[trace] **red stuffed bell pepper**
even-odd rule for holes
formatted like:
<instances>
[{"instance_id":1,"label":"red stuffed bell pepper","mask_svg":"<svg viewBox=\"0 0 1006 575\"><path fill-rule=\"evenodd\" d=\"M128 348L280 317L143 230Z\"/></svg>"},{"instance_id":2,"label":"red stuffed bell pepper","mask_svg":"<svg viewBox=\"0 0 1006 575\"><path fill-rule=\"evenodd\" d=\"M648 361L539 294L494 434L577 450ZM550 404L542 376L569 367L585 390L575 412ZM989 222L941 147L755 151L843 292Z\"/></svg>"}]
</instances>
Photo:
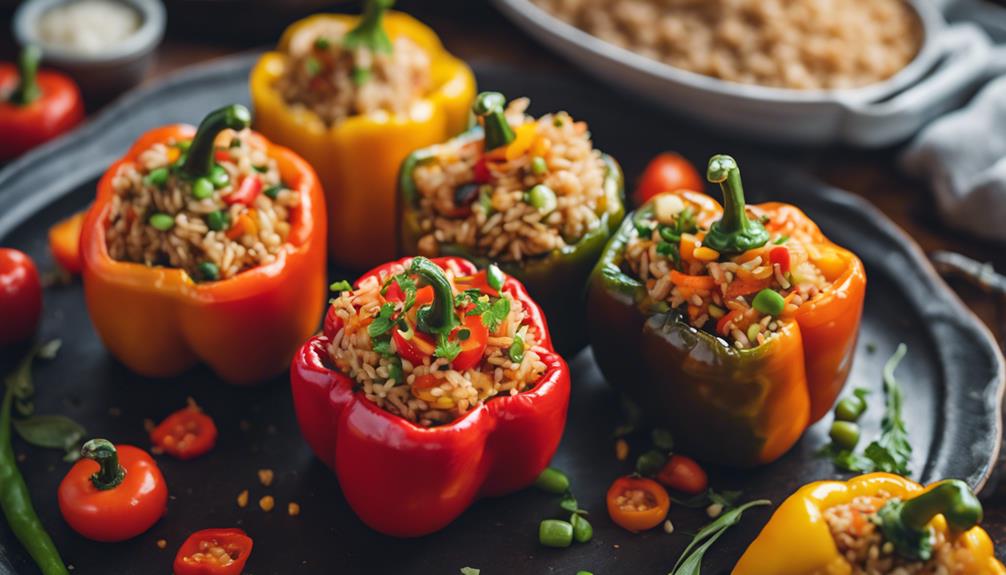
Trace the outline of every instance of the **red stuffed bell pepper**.
<instances>
[{"instance_id":1,"label":"red stuffed bell pepper","mask_svg":"<svg viewBox=\"0 0 1006 575\"><path fill-rule=\"evenodd\" d=\"M396 536L419 536L442 529L480 497L504 495L532 484L554 455L564 427L570 391L568 366L554 350L542 312L520 283L494 266L482 271L464 259L451 257L435 259L407 258L373 269L335 299L326 317L324 333L309 339L293 360L291 381L295 406L302 433L318 457L334 469L346 499L362 520L377 531Z\"/></svg>"}]
</instances>

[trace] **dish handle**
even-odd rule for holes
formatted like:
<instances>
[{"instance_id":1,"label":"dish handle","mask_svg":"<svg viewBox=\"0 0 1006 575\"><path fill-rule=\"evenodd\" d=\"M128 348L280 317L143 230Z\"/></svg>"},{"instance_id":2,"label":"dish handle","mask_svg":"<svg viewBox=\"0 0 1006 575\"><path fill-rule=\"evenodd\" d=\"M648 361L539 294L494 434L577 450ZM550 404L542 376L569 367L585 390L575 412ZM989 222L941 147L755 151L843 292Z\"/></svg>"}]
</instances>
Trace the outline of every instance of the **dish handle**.
<instances>
[{"instance_id":1,"label":"dish handle","mask_svg":"<svg viewBox=\"0 0 1006 575\"><path fill-rule=\"evenodd\" d=\"M991 53L991 41L976 25L962 22L946 28L938 38L938 62L923 80L886 99L875 102L842 102L846 115L842 129L843 139L850 144L868 147L877 147L897 142L910 136L926 123L960 104L979 80L986 76Z\"/></svg>"}]
</instances>

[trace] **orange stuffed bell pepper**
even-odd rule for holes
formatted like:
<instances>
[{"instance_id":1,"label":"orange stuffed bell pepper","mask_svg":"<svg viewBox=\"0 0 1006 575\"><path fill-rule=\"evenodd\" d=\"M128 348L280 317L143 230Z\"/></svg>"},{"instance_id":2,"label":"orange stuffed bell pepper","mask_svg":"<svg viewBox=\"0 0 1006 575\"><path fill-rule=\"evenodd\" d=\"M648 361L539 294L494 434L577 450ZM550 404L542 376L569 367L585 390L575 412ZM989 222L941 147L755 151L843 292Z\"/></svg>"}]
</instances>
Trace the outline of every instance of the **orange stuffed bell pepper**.
<instances>
[{"instance_id":1,"label":"orange stuffed bell pepper","mask_svg":"<svg viewBox=\"0 0 1006 575\"><path fill-rule=\"evenodd\" d=\"M850 575L858 573L946 573L957 575L1005 575L1006 569L995 557L993 544L988 534L978 526L982 518L982 505L966 485L958 480L939 481L924 488L911 480L885 473L873 473L854 478L847 482L821 481L804 486L783 503L734 568L732 575Z\"/></svg>"},{"instance_id":2,"label":"orange stuffed bell pepper","mask_svg":"<svg viewBox=\"0 0 1006 575\"><path fill-rule=\"evenodd\" d=\"M316 15L297 22L285 32L276 51L265 54L251 72L251 93L256 115L256 128L268 137L297 151L317 168L328 199L330 255L337 264L363 270L396 256L395 204L399 165L411 151L444 141L466 127L470 106L475 94L475 78L466 64L446 52L434 32L406 14L385 11L393 2L386 0L367 0L364 16Z\"/></svg>"},{"instance_id":3,"label":"orange stuffed bell pepper","mask_svg":"<svg viewBox=\"0 0 1006 575\"><path fill-rule=\"evenodd\" d=\"M271 143L248 129L251 113L236 104L210 113L197 130L187 125L169 125L143 134L124 157L112 165L99 183L97 197L84 222L81 237L82 275L88 309L96 330L112 354L132 370L146 376L176 376L201 361L230 383L258 382L283 372L300 343L315 330L326 296L324 197L313 169L292 151Z\"/></svg>"},{"instance_id":4,"label":"orange stuffed bell pepper","mask_svg":"<svg viewBox=\"0 0 1006 575\"><path fill-rule=\"evenodd\" d=\"M704 460L734 466L753 466L776 460L796 442L807 427L827 413L842 388L850 370L865 293L865 272L857 256L829 241L805 214L794 206L777 203L745 206L738 168L730 156L715 156L710 162L708 178L723 185L726 209L704 194L684 190L656 196L631 215L608 244L589 280L587 319L595 357L606 378L637 402L651 422L671 430L683 449Z\"/></svg>"}]
</instances>

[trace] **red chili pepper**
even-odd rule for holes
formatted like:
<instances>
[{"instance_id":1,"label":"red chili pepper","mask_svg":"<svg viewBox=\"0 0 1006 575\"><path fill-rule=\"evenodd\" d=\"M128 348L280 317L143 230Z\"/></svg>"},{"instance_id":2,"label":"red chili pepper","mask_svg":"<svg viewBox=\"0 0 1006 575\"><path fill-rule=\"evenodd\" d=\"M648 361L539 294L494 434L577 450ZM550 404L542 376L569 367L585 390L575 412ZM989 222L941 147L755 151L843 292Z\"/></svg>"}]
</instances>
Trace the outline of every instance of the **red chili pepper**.
<instances>
[{"instance_id":1,"label":"red chili pepper","mask_svg":"<svg viewBox=\"0 0 1006 575\"><path fill-rule=\"evenodd\" d=\"M675 490L690 494L698 494L704 492L708 486L708 478L706 473L696 461L687 456L675 454L670 457L667 462L657 475L657 480L664 485Z\"/></svg>"},{"instance_id":2,"label":"red chili pepper","mask_svg":"<svg viewBox=\"0 0 1006 575\"><path fill-rule=\"evenodd\" d=\"M778 264L782 273L785 273L789 271L791 266L791 259L789 250L785 246L780 246L772 249L769 253L769 259L772 264Z\"/></svg>"},{"instance_id":3,"label":"red chili pepper","mask_svg":"<svg viewBox=\"0 0 1006 575\"><path fill-rule=\"evenodd\" d=\"M196 405L191 405L171 414L152 431L150 435L151 441L165 452L179 459L185 460L195 458L208 452L214 447L218 432L213 419L204 413Z\"/></svg>"},{"instance_id":4,"label":"red chili pepper","mask_svg":"<svg viewBox=\"0 0 1006 575\"><path fill-rule=\"evenodd\" d=\"M488 183L491 179L491 173L487 165L487 161L484 156L480 156L473 167L473 182L480 184Z\"/></svg>"},{"instance_id":5,"label":"red chili pepper","mask_svg":"<svg viewBox=\"0 0 1006 575\"><path fill-rule=\"evenodd\" d=\"M262 190L262 183L260 178L255 173L244 177L239 183L237 189L228 194L223 197L224 202L229 205L239 204L252 205Z\"/></svg>"},{"instance_id":6,"label":"red chili pepper","mask_svg":"<svg viewBox=\"0 0 1006 575\"><path fill-rule=\"evenodd\" d=\"M416 536L431 533L448 525L479 497L503 495L530 486L553 457L564 427L569 397L569 370L562 358L554 353L543 314L518 280L506 275L502 289L523 304L530 322L541 335L540 354L547 369L533 389L511 396L499 396L474 409L450 424L429 428L418 426L381 408L364 397L350 378L333 368L328 356L329 335L312 337L295 356L291 369L291 385L297 417L303 434L317 456L334 470L345 498L361 519L376 531L397 536ZM476 274L475 266L462 258L441 258L433 261L444 268L450 261L466 274ZM357 281L385 273L395 264L408 265L410 257L378 267Z\"/></svg>"},{"instance_id":7,"label":"red chili pepper","mask_svg":"<svg viewBox=\"0 0 1006 575\"><path fill-rule=\"evenodd\" d=\"M0 248L0 318L0 347L26 340L35 333L42 310L42 291L38 272L33 262L25 253L9 248Z\"/></svg>"},{"instance_id":8,"label":"red chili pepper","mask_svg":"<svg viewBox=\"0 0 1006 575\"><path fill-rule=\"evenodd\" d=\"M58 491L58 501L61 513L70 527L85 538L102 542L115 542L127 540L145 532L162 517L166 509L168 491L164 478L155 462L146 451L129 445L114 446L105 439L95 439L85 443L81 450L81 459L75 463L60 484Z\"/></svg>"},{"instance_id":9,"label":"red chili pepper","mask_svg":"<svg viewBox=\"0 0 1006 575\"><path fill-rule=\"evenodd\" d=\"M74 82L65 75L52 71L38 71L40 53L37 48L29 46L22 51L17 66L7 63L0 63L0 95L9 94L6 98L0 97L0 155L0 161L11 159L70 130L83 120L84 108L79 90Z\"/></svg>"},{"instance_id":10,"label":"red chili pepper","mask_svg":"<svg viewBox=\"0 0 1006 575\"><path fill-rule=\"evenodd\" d=\"M241 575L253 547L253 541L243 530L235 528L226 528L222 529L207 529L199 531L189 536L178 551L173 566L174 575Z\"/></svg>"}]
</instances>

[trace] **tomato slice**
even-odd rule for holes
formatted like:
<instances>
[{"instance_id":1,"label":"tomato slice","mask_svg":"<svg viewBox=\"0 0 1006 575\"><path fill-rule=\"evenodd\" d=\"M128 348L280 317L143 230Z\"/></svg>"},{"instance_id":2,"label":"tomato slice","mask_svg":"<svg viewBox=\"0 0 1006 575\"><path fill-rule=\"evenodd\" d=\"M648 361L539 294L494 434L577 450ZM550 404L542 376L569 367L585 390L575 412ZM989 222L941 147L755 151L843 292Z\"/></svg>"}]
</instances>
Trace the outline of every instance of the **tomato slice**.
<instances>
[{"instance_id":1,"label":"tomato slice","mask_svg":"<svg viewBox=\"0 0 1006 575\"><path fill-rule=\"evenodd\" d=\"M239 575L243 570L253 547L253 541L243 530L235 528L224 528L222 529L207 529L196 532L189 536L178 551L173 565L174 575Z\"/></svg>"},{"instance_id":2,"label":"tomato slice","mask_svg":"<svg viewBox=\"0 0 1006 575\"><path fill-rule=\"evenodd\" d=\"M646 478L630 476L625 476L615 480L607 492L606 501L608 511L612 521L621 527L632 532L638 532L652 528L663 522L667 515L670 505L670 499L665 489L657 482Z\"/></svg>"},{"instance_id":3,"label":"tomato slice","mask_svg":"<svg viewBox=\"0 0 1006 575\"><path fill-rule=\"evenodd\" d=\"M675 454L670 457L662 469L657 473L657 480L662 484L672 489L686 493L696 495L705 491L708 486L708 478L706 473L695 460L687 456Z\"/></svg>"},{"instance_id":4,"label":"tomato slice","mask_svg":"<svg viewBox=\"0 0 1006 575\"><path fill-rule=\"evenodd\" d=\"M57 263L70 274L79 274L82 269L79 247L79 242L83 222L88 210L83 210L59 222L50 228L48 236L50 250Z\"/></svg>"},{"instance_id":5,"label":"tomato slice","mask_svg":"<svg viewBox=\"0 0 1006 575\"><path fill-rule=\"evenodd\" d=\"M687 159L673 152L663 152L652 159L645 169L634 195L635 202L639 205L646 202L654 196L663 192L671 192L679 190L687 190L699 192L704 191L705 181Z\"/></svg>"},{"instance_id":6,"label":"tomato slice","mask_svg":"<svg viewBox=\"0 0 1006 575\"><path fill-rule=\"evenodd\" d=\"M177 458L185 460L197 457L206 453L214 447L218 432L215 424L212 418L204 413L194 404L171 414L152 431L150 435L151 441L165 452Z\"/></svg>"},{"instance_id":7,"label":"tomato slice","mask_svg":"<svg viewBox=\"0 0 1006 575\"><path fill-rule=\"evenodd\" d=\"M252 205L255 200L262 191L262 181L257 175L252 174L245 177L240 181L236 190L223 197L224 202L229 205L239 204Z\"/></svg>"}]
</instances>

